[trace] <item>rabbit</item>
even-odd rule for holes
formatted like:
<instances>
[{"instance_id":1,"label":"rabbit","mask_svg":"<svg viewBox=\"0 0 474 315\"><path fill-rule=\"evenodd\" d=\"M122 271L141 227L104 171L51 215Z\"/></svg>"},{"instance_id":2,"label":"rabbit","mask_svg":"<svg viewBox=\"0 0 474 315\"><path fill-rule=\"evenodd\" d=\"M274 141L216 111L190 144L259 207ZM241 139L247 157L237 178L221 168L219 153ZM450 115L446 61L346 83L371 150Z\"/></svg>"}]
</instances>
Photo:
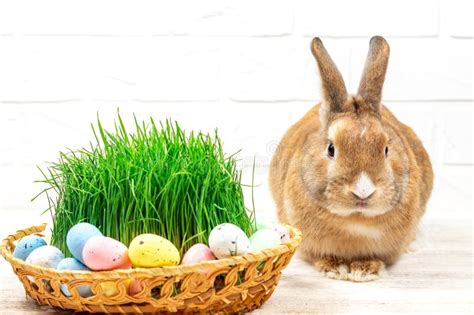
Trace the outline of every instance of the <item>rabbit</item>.
<instances>
[{"instance_id":1,"label":"rabbit","mask_svg":"<svg viewBox=\"0 0 474 315\"><path fill-rule=\"evenodd\" d=\"M271 162L269 172L269 183L271 192L276 204L279 222L296 226L304 233L299 252L320 271L329 278L361 282L378 279L385 272L385 266L395 263L414 238L417 227L431 193L433 181L433 172L429 156L414 131L399 121L381 102L382 90L389 58L389 45L383 37L375 36L370 40L368 55L357 94L349 96L341 75L319 38L312 39L311 49L318 65L321 81L321 102L314 107L288 130L279 143Z\"/></svg>"}]
</instances>

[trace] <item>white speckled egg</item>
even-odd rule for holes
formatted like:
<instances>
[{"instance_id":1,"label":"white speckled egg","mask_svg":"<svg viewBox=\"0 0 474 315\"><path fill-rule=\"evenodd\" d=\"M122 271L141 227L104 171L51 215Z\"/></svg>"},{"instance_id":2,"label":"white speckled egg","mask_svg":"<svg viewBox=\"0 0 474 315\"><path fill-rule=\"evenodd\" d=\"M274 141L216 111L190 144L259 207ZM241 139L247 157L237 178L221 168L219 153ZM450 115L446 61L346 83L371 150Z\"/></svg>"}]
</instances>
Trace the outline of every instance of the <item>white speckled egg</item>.
<instances>
[{"instance_id":1,"label":"white speckled egg","mask_svg":"<svg viewBox=\"0 0 474 315\"><path fill-rule=\"evenodd\" d=\"M250 241L244 232L237 226L229 223L225 223L217 226L211 231L208 242L212 252L218 258L224 258L234 256L243 255L251 251L250 245Z\"/></svg>"},{"instance_id":2,"label":"white speckled egg","mask_svg":"<svg viewBox=\"0 0 474 315\"><path fill-rule=\"evenodd\" d=\"M275 231L271 229L262 229L254 233L250 238L251 247L253 252L255 252L270 248L275 247L281 244L280 235Z\"/></svg>"},{"instance_id":3,"label":"white speckled egg","mask_svg":"<svg viewBox=\"0 0 474 315\"><path fill-rule=\"evenodd\" d=\"M20 240L17 243L14 251L13 256L19 259L24 260L29 256L29 254L39 247L47 245L46 241L42 238L36 235L29 235L24 237Z\"/></svg>"},{"instance_id":4,"label":"white speckled egg","mask_svg":"<svg viewBox=\"0 0 474 315\"><path fill-rule=\"evenodd\" d=\"M280 236L281 244L285 244L289 242L290 240L290 234L287 228L284 226L280 224L277 224L273 226L273 230L277 232Z\"/></svg>"},{"instance_id":5,"label":"white speckled egg","mask_svg":"<svg viewBox=\"0 0 474 315\"><path fill-rule=\"evenodd\" d=\"M75 225L69 230L67 234L66 241L68 248L74 257L82 263L84 263L83 256L82 257L83 249L85 244L91 237L96 236L102 236L102 233L94 225L87 223L83 222Z\"/></svg>"},{"instance_id":6,"label":"white speckled egg","mask_svg":"<svg viewBox=\"0 0 474 315\"><path fill-rule=\"evenodd\" d=\"M60 261L64 259L64 255L59 249L55 247L50 245L42 246L36 249L27 257L26 262L30 264L36 265L47 268L56 268Z\"/></svg>"},{"instance_id":7,"label":"white speckled egg","mask_svg":"<svg viewBox=\"0 0 474 315\"><path fill-rule=\"evenodd\" d=\"M84 265L76 259L74 258L66 258L62 260L59 263L56 268L59 270L80 270L84 271L91 270L86 266ZM78 286L76 290L82 297L87 297L92 296L91 286ZM60 288L64 295L68 297L71 297L72 295L68 288L68 286L64 284L61 284Z\"/></svg>"}]
</instances>

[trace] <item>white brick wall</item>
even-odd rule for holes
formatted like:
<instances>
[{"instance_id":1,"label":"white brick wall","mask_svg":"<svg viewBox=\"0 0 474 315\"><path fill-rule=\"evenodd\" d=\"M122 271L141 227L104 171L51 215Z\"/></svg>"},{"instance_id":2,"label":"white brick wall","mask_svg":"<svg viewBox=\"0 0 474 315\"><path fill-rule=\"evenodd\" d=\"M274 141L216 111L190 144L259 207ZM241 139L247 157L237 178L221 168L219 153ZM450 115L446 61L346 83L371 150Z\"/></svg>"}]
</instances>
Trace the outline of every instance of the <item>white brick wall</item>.
<instances>
[{"instance_id":1,"label":"white brick wall","mask_svg":"<svg viewBox=\"0 0 474 315\"><path fill-rule=\"evenodd\" d=\"M472 149L474 27L472 2L467 0L364 1L218 0L190 1L18 1L0 2L0 209L37 209L43 206L28 201L40 189L31 182L40 177L35 165L56 159L58 150L86 145L91 137L89 123L94 120L97 110L108 125L113 122L117 106L129 122L133 111L140 117L175 118L188 129L211 130L218 127L230 153L242 147L243 165L250 165L255 155L257 162L257 207L271 208L266 182L267 166L275 147L285 130L308 110L319 98L318 79L309 44L312 36L321 36L344 76L349 89L355 91L366 56L369 36L383 34L391 44L391 57L384 95L385 102L402 120L413 127L429 150L438 176L447 176L456 185L458 177L470 177L473 162ZM251 181L247 168L244 180Z\"/></svg>"}]
</instances>

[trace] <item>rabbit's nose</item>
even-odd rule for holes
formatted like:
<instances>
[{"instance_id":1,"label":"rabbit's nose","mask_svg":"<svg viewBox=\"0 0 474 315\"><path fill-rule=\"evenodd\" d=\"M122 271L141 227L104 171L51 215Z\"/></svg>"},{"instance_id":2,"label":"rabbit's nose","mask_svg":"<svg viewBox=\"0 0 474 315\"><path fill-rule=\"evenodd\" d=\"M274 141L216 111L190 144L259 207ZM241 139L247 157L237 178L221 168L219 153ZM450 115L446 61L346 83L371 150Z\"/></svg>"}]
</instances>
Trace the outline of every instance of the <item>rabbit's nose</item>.
<instances>
[{"instance_id":1,"label":"rabbit's nose","mask_svg":"<svg viewBox=\"0 0 474 315\"><path fill-rule=\"evenodd\" d=\"M368 199L373 195L373 193L367 196L360 196L356 194L357 193L351 191L352 195L358 200L361 202L365 202Z\"/></svg>"},{"instance_id":2,"label":"rabbit's nose","mask_svg":"<svg viewBox=\"0 0 474 315\"><path fill-rule=\"evenodd\" d=\"M353 195L362 200L369 198L376 190L376 188L369 176L364 172L362 172L359 177L356 183L351 191Z\"/></svg>"}]
</instances>

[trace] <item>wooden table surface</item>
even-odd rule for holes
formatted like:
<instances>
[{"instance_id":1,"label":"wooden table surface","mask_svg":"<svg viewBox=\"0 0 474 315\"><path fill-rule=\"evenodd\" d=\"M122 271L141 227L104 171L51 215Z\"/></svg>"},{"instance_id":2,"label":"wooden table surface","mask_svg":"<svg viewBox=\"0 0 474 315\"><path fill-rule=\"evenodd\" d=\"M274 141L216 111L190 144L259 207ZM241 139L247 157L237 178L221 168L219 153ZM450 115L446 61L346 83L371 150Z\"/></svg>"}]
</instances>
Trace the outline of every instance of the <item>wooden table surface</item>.
<instances>
[{"instance_id":1,"label":"wooden table surface","mask_svg":"<svg viewBox=\"0 0 474 315\"><path fill-rule=\"evenodd\" d=\"M296 256L281 277L280 283L272 297L256 314L299 313L320 314L343 313L347 314L412 313L440 313L445 314L462 313L469 314L473 313L472 202L472 178L468 176L463 184L448 178L438 177L428 211L420 228L420 235L413 245L413 250L403 256L399 262L388 270L387 275L377 281L366 283L356 283L327 279L318 274L313 267ZM40 314L54 312L51 308L37 306L33 301L25 298L25 294L21 285L6 262L0 258L0 314ZM42 221L35 215L27 211L13 211L1 210L0 230L3 235L22 227Z\"/></svg>"}]
</instances>

